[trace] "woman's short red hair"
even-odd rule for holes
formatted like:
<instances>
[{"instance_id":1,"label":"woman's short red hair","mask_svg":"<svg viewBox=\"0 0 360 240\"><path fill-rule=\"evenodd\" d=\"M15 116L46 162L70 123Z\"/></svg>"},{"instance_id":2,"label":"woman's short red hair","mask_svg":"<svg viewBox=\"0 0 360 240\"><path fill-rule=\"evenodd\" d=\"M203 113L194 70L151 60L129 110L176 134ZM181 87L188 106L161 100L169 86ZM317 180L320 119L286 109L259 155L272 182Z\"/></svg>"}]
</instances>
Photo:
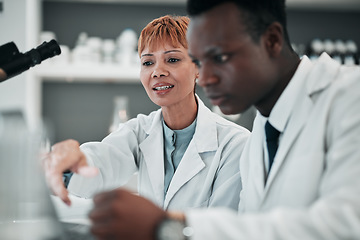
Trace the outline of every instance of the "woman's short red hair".
<instances>
[{"instance_id":1,"label":"woman's short red hair","mask_svg":"<svg viewBox=\"0 0 360 240\"><path fill-rule=\"evenodd\" d=\"M151 50L157 47L162 44L171 43L175 47L180 47L180 45L187 49L188 47L186 39L186 33L190 19L185 16L168 15L155 19L148 24L142 31L139 38L138 43L138 51L139 57L143 51L147 46Z\"/></svg>"}]
</instances>

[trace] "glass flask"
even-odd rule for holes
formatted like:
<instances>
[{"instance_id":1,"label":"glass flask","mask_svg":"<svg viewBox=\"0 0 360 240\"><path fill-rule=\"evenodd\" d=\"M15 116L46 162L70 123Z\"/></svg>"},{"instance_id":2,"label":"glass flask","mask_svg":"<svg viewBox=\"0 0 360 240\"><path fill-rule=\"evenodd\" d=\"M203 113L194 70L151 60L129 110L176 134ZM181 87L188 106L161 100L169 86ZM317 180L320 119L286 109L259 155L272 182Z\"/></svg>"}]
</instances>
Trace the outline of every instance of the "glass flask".
<instances>
[{"instance_id":1,"label":"glass flask","mask_svg":"<svg viewBox=\"0 0 360 240\"><path fill-rule=\"evenodd\" d=\"M112 119L111 124L109 128L109 133L113 132L114 131L118 128L120 123L123 123L129 120L128 105L128 101L129 103L128 97L124 96L115 96L113 101L114 107Z\"/></svg>"}]
</instances>

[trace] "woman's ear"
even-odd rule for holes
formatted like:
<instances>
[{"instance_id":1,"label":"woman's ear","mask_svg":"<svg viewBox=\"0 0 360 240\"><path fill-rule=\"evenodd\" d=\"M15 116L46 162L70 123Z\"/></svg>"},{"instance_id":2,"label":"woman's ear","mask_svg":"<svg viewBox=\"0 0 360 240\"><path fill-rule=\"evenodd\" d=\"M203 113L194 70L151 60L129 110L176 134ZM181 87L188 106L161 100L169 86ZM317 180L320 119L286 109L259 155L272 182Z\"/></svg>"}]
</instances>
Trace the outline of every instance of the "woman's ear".
<instances>
[{"instance_id":1,"label":"woman's ear","mask_svg":"<svg viewBox=\"0 0 360 240\"><path fill-rule=\"evenodd\" d=\"M195 81L196 83L199 77L199 72L196 72L195 77Z\"/></svg>"},{"instance_id":2,"label":"woman's ear","mask_svg":"<svg viewBox=\"0 0 360 240\"><path fill-rule=\"evenodd\" d=\"M281 52L283 48L284 42L284 33L282 25L278 22L273 22L272 24L268 26L268 27L263 35L264 40L266 48L270 56L274 57L278 56Z\"/></svg>"}]
</instances>

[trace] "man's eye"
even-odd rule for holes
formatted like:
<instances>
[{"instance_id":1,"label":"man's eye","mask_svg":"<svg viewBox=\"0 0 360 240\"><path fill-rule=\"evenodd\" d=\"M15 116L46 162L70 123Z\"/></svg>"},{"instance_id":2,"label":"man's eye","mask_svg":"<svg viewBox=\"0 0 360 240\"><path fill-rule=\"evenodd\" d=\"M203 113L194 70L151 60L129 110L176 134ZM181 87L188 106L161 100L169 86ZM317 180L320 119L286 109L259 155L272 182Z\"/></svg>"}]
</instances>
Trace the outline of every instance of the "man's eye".
<instances>
[{"instance_id":1,"label":"man's eye","mask_svg":"<svg viewBox=\"0 0 360 240\"><path fill-rule=\"evenodd\" d=\"M215 62L220 63L224 63L228 61L230 57L230 55L228 54L221 54L214 56L214 58Z\"/></svg>"},{"instance_id":2,"label":"man's eye","mask_svg":"<svg viewBox=\"0 0 360 240\"><path fill-rule=\"evenodd\" d=\"M168 62L173 63L180 61L179 59L175 58L170 58L168 61Z\"/></svg>"},{"instance_id":3,"label":"man's eye","mask_svg":"<svg viewBox=\"0 0 360 240\"><path fill-rule=\"evenodd\" d=\"M149 66L153 64L151 61L146 61L141 64L144 66Z\"/></svg>"},{"instance_id":4,"label":"man's eye","mask_svg":"<svg viewBox=\"0 0 360 240\"><path fill-rule=\"evenodd\" d=\"M199 60L193 59L192 62L199 68L201 66L201 62Z\"/></svg>"}]
</instances>

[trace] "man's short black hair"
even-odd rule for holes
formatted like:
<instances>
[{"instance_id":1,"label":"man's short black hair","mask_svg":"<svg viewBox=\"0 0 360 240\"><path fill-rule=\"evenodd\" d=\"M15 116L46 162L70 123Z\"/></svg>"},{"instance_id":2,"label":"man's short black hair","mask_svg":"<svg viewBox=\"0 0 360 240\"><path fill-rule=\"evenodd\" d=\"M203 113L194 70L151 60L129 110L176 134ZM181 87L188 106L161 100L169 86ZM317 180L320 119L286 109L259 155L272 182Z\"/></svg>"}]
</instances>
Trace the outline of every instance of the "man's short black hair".
<instances>
[{"instance_id":1,"label":"man's short black hair","mask_svg":"<svg viewBox=\"0 0 360 240\"><path fill-rule=\"evenodd\" d=\"M187 0L187 11L190 17L194 17L203 13L219 5L229 2L236 4L243 14L241 19L246 26L249 34L250 34L254 41L258 41L260 37L265 31L270 24L274 22L279 22L283 26L284 32L284 37L286 42L290 45L290 43L287 31L287 24L285 6L285 0Z\"/></svg>"}]
</instances>

